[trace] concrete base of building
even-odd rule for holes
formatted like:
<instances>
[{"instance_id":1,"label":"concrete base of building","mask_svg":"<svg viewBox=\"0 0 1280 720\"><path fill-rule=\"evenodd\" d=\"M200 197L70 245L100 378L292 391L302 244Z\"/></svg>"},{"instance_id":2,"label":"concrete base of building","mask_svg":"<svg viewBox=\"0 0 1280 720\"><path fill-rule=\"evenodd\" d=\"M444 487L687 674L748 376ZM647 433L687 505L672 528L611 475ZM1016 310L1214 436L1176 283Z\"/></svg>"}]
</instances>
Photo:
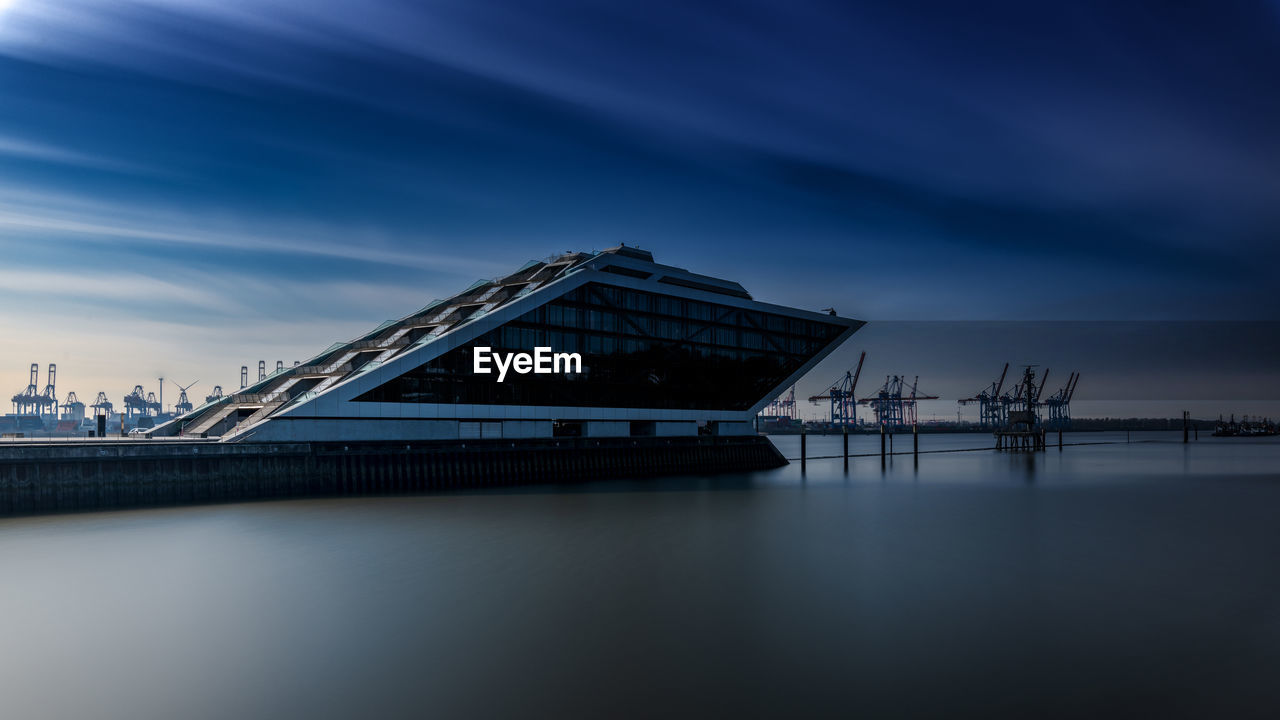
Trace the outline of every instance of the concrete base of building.
<instances>
[{"instance_id":1,"label":"concrete base of building","mask_svg":"<svg viewBox=\"0 0 1280 720\"><path fill-rule=\"evenodd\" d=\"M284 443L307 442L409 442L438 440L523 439L552 438L555 434L552 420L367 419L358 420L301 418L283 416L246 430L234 440L238 442L271 442ZM587 420L578 422L581 436L593 438L668 437L694 437L702 434L696 421L660 421ZM722 422L709 422L710 434L720 436L756 435L750 422Z\"/></svg>"},{"instance_id":2,"label":"concrete base of building","mask_svg":"<svg viewBox=\"0 0 1280 720\"><path fill-rule=\"evenodd\" d=\"M151 506L243 501L270 498L419 493L492 486L571 483L611 478L752 471L782 466L788 462L764 436L698 437L485 439L411 442L271 443L231 443L160 441L18 445L0 448L0 515L43 513Z\"/></svg>"}]
</instances>

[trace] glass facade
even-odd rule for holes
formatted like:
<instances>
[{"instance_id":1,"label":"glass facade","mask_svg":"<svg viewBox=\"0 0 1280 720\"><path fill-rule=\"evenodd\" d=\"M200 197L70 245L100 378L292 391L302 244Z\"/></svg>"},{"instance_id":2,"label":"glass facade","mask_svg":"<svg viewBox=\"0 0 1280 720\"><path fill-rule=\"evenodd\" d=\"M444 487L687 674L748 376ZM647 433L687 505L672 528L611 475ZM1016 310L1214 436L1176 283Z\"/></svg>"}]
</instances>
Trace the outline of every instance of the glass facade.
<instances>
[{"instance_id":1,"label":"glass facade","mask_svg":"<svg viewBox=\"0 0 1280 720\"><path fill-rule=\"evenodd\" d=\"M721 410L747 410L840 335L845 325L802 319L594 283L589 283L417 368L358 397L356 401ZM532 353L535 347L548 347L557 352L582 354L581 374L519 374L510 370L500 384L496 374L473 374L473 347L491 347L494 353Z\"/></svg>"}]
</instances>

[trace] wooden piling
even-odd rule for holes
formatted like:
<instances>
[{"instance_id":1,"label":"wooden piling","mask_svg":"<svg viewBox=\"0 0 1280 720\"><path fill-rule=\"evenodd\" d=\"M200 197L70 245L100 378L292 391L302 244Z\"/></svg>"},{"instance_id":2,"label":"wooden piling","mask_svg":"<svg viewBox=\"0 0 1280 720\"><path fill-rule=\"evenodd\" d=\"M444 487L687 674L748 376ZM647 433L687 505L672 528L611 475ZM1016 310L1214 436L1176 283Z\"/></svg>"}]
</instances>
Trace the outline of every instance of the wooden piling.
<instances>
[{"instance_id":1,"label":"wooden piling","mask_svg":"<svg viewBox=\"0 0 1280 720\"><path fill-rule=\"evenodd\" d=\"M919 447L919 442L918 427L916 423L913 423L912 430L913 428L913 461L916 466L918 466Z\"/></svg>"},{"instance_id":2,"label":"wooden piling","mask_svg":"<svg viewBox=\"0 0 1280 720\"><path fill-rule=\"evenodd\" d=\"M806 458L807 436L805 431L802 427L801 434L801 471L804 472L806 468Z\"/></svg>"},{"instance_id":3,"label":"wooden piling","mask_svg":"<svg viewBox=\"0 0 1280 720\"><path fill-rule=\"evenodd\" d=\"M883 423L880 426L880 453L882 468L883 469L886 463L886 450L885 427Z\"/></svg>"},{"instance_id":4,"label":"wooden piling","mask_svg":"<svg viewBox=\"0 0 1280 720\"><path fill-rule=\"evenodd\" d=\"M844 470L847 474L849 467L849 442L848 429L847 425L843 425L843 460Z\"/></svg>"}]
</instances>

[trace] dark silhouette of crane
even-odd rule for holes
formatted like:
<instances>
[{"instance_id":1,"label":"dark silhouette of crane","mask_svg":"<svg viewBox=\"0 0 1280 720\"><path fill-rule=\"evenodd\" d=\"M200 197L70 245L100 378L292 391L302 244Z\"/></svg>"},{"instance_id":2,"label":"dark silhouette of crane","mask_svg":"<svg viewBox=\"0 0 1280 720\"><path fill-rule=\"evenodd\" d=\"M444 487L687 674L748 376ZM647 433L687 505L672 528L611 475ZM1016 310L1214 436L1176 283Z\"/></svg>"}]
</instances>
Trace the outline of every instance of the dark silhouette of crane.
<instances>
[{"instance_id":1,"label":"dark silhouette of crane","mask_svg":"<svg viewBox=\"0 0 1280 720\"><path fill-rule=\"evenodd\" d=\"M39 406L36 400L39 396L38 379L39 367L38 363L32 363L30 367L30 380L28 386L22 391L16 394L12 398L15 414L20 415L36 414Z\"/></svg>"},{"instance_id":2,"label":"dark silhouette of crane","mask_svg":"<svg viewBox=\"0 0 1280 720\"><path fill-rule=\"evenodd\" d=\"M159 412L159 404L156 400L154 392L144 394L143 385L136 385L132 392L123 398L127 416L131 419L135 415L150 416Z\"/></svg>"},{"instance_id":3,"label":"dark silhouette of crane","mask_svg":"<svg viewBox=\"0 0 1280 720\"><path fill-rule=\"evenodd\" d=\"M793 422L797 417L795 395L795 387L793 385L786 394L782 395L775 399L763 408L760 415L769 418L784 418Z\"/></svg>"},{"instance_id":4,"label":"dark silhouette of crane","mask_svg":"<svg viewBox=\"0 0 1280 720\"><path fill-rule=\"evenodd\" d=\"M919 400L935 400L938 396L919 393L917 375L909 387L909 393L904 392L907 388L904 376L886 376L886 382L874 396L862 399L857 402L870 406L876 418L876 423L889 432L902 430L917 423L916 405Z\"/></svg>"},{"instance_id":5,"label":"dark silhouette of crane","mask_svg":"<svg viewBox=\"0 0 1280 720\"><path fill-rule=\"evenodd\" d=\"M865 358L866 353L864 350L860 355L856 368L848 371L822 394L811 396L808 400L815 404L822 400L829 400L831 409L831 424L838 426L856 426L856 406L857 402L855 393L856 387Z\"/></svg>"},{"instance_id":6,"label":"dark silhouette of crane","mask_svg":"<svg viewBox=\"0 0 1280 720\"><path fill-rule=\"evenodd\" d=\"M113 411L113 405L109 400L105 392L100 391L97 395L95 402L89 407L95 411L95 415L100 414L104 414L109 418Z\"/></svg>"},{"instance_id":7,"label":"dark silhouette of crane","mask_svg":"<svg viewBox=\"0 0 1280 720\"><path fill-rule=\"evenodd\" d=\"M73 391L67 394L66 400L62 404L63 418L70 420L83 420L85 412L85 404L78 400L77 394Z\"/></svg>"},{"instance_id":8,"label":"dark silhouette of crane","mask_svg":"<svg viewBox=\"0 0 1280 720\"><path fill-rule=\"evenodd\" d=\"M48 368L48 382L40 396L36 399L40 407L40 410L56 417L58 411L59 403L56 392L56 364L50 364Z\"/></svg>"},{"instance_id":9,"label":"dark silhouette of crane","mask_svg":"<svg viewBox=\"0 0 1280 720\"><path fill-rule=\"evenodd\" d=\"M1067 383L1057 392L1043 402L1048 409L1048 418L1047 427L1051 429L1064 430L1069 429L1071 424L1070 404L1080 377L1079 372L1073 372L1070 376Z\"/></svg>"},{"instance_id":10,"label":"dark silhouette of crane","mask_svg":"<svg viewBox=\"0 0 1280 720\"><path fill-rule=\"evenodd\" d=\"M979 404L979 427L986 429L1001 427L1007 423L1007 414L1008 404L1003 402L1001 394L1010 364L1006 363L999 378L988 388L984 389L973 397L961 399L957 404L966 405L976 402Z\"/></svg>"}]
</instances>

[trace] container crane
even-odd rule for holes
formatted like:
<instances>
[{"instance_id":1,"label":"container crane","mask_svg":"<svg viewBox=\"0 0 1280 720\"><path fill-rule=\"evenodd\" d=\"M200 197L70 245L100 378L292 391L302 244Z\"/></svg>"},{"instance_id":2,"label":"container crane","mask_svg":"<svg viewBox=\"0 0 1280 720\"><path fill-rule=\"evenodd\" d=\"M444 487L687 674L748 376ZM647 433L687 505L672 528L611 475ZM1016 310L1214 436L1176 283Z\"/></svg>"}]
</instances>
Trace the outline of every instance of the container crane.
<instances>
[{"instance_id":1,"label":"container crane","mask_svg":"<svg viewBox=\"0 0 1280 720\"><path fill-rule=\"evenodd\" d=\"M1070 428L1071 423L1070 404L1080 377L1079 372L1073 372L1064 386L1056 393L1048 398L1044 403L1048 409L1048 427L1052 429L1064 430Z\"/></svg>"},{"instance_id":2,"label":"container crane","mask_svg":"<svg viewBox=\"0 0 1280 720\"><path fill-rule=\"evenodd\" d=\"M109 400L105 392L100 391L97 395L95 402L89 407L95 411L95 415L100 414L104 414L109 418L113 411L113 405Z\"/></svg>"},{"instance_id":3,"label":"container crane","mask_svg":"<svg viewBox=\"0 0 1280 720\"><path fill-rule=\"evenodd\" d=\"M829 387L825 393L809 397L809 401L815 405L822 400L829 400L831 409L831 424L838 426L856 426L856 399L855 390L865 358L866 353L864 350L860 355L856 368L851 371L847 370L845 374Z\"/></svg>"},{"instance_id":4,"label":"container crane","mask_svg":"<svg viewBox=\"0 0 1280 720\"><path fill-rule=\"evenodd\" d=\"M793 384L787 394L778 397L763 408L760 415L767 418L783 418L793 421L797 418L795 395L795 388Z\"/></svg>"},{"instance_id":5,"label":"container crane","mask_svg":"<svg viewBox=\"0 0 1280 720\"><path fill-rule=\"evenodd\" d=\"M48 367L48 382L40 396L36 400L41 410L56 418L58 411L59 403L56 392L56 364L50 364Z\"/></svg>"},{"instance_id":6,"label":"container crane","mask_svg":"<svg viewBox=\"0 0 1280 720\"><path fill-rule=\"evenodd\" d=\"M39 396L38 381L39 363L32 363L30 367L30 380L26 389L16 394L12 398L15 414L20 415L35 414L38 408L37 400Z\"/></svg>"},{"instance_id":7,"label":"container crane","mask_svg":"<svg viewBox=\"0 0 1280 720\"><path fill-rule=\"evenodd\" d=\"M1006 362L999 379L990 386L972 397L959 400L958 405L967 405L975 402L979 403L979 427L985 429L1001 427L1007 422L1007 405L1001 402L1001 394L1010 364Z\"/></svg>"},{"instance_id":8,"label":"container crane","mask_svg":"<svg viewBox=\"0 0 1280 720\"><path fill-rule=\"evenodd\" d=\"M79 422L84 420L85 416L86 405L78 399L77 395L73 390L67 394L66 400L62 404L62 414L60 419L63 420Z\"/></svg>"},{"instance_id":9,"label":"container crane","mask_svg":"<svg viewBox=\"0 0 1280 720\"><path fill-rule=\"evenodd\" d=\"M132 419L136 413L143 416L148 415L149 405L144 389L142 385L136 385L131 393L124 397L125 414Z\"/></svg>"},{"instance_id":10,"label":"container crane","mask_svg":"<svg viewBox=\"0 0 1280 720\"><path fill-rule=\"evenodd\" d=\"M936 400L938 396L923 394L918 391L918 375L909 387L909 393L903 393L907 388L904 376L886 376L886 381L875 396L861 399L858 402L869 406L875 415L877 424L887 431L897 431L916 424L917 420L916 405L918 400Z\"/></svg>"}]
</instances>

